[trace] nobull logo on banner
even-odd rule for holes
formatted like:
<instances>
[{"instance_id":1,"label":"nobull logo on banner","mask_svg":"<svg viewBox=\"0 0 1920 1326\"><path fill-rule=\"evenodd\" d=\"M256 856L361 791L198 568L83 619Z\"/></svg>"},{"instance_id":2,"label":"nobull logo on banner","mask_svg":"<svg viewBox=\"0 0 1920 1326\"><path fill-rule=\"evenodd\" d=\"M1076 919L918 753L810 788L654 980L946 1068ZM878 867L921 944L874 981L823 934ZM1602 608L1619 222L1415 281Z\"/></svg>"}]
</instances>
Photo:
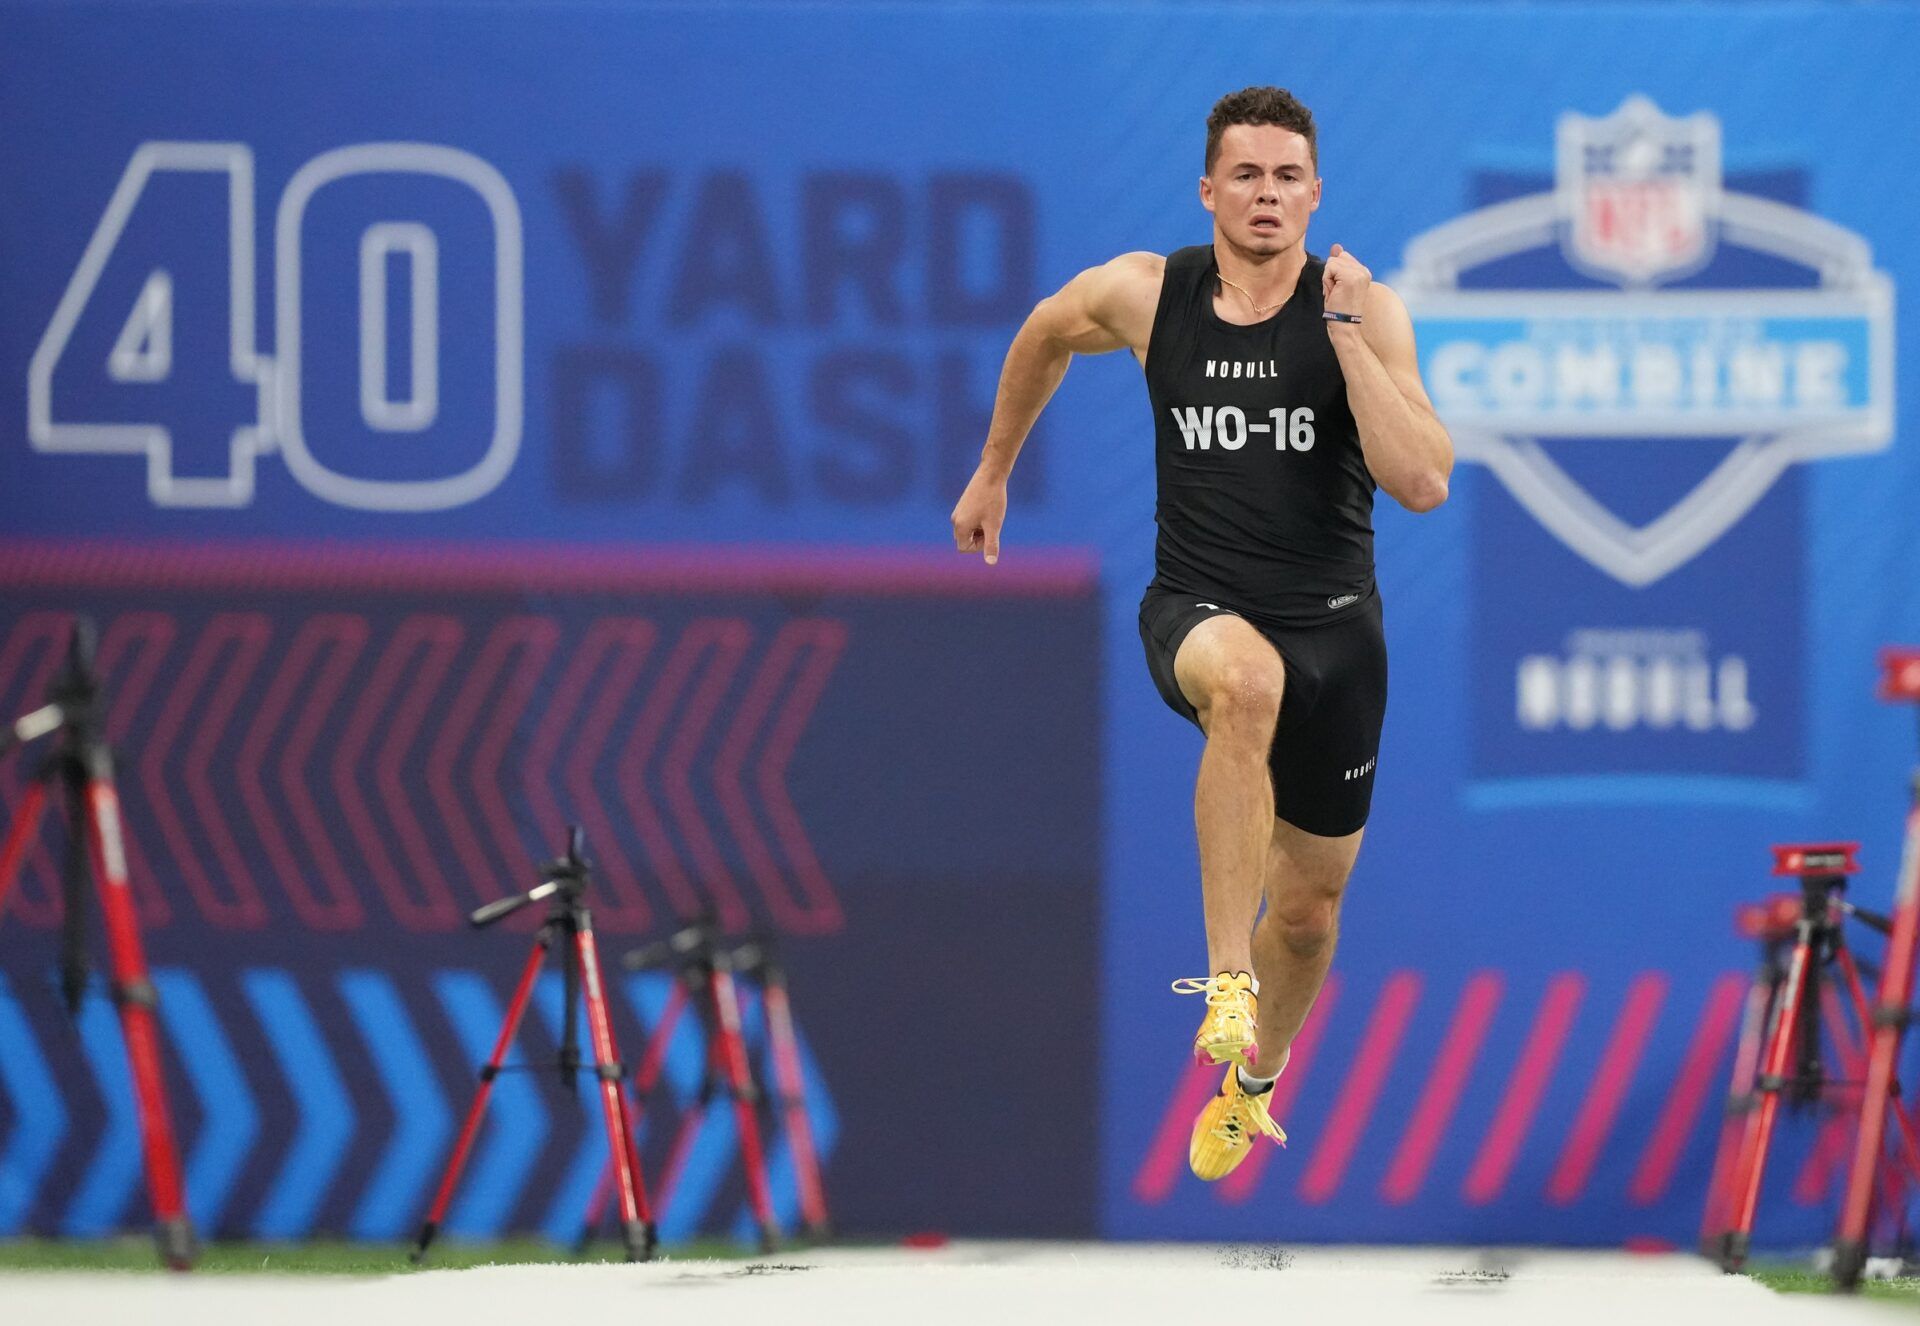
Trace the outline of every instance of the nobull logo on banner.
<instances>
[{"instance_id":1,"label":"nobull logo on banner","mask_svg":"<svg viewBox=\"0 0 1920 1326\"><path fill-rule=\"evenodd\" d=\"M1804 171L1726 168L1719 120L1708 111L1673 117L1639 96L1605 116L1562 115L1550 175L1486 171L1474 180L1477 209L1412 239L1394 282L1416 315L1423 371L1463 460L1487 466L1501 485L1475 512L1477 775L1561 779L1552 796L1673 795L1672 775L1795 780L1801 775L1802 463L1884 449L1892 441L1892 289L1863 238L1806 211ZM1482 785L1496 799L1518 784Z\"/></svg>"}]
</instances>

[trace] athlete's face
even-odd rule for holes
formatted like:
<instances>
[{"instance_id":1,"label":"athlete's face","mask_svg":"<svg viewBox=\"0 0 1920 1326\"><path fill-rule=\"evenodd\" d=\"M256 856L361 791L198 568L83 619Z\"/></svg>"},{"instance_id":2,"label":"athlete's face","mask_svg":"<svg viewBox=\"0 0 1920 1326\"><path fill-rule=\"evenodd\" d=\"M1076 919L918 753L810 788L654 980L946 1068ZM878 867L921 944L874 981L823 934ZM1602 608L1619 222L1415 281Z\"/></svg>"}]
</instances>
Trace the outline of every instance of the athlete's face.
<instances>
[{"instance_id":1,"label":"athlete's face","mask_svg":"<svg viewBox=\"0 0 1920 1326\"><path fill-rule=\"evenodd\" d=\"M1218 235L1251 255L1276 254L1303 241L1310 214L1318 207L1322 189L1307 140L1298 133L1273 125L1231 125L1223 131L1215 163L1199 184L1202 203L1214 215Z\"/></svg>"}]
</instances>

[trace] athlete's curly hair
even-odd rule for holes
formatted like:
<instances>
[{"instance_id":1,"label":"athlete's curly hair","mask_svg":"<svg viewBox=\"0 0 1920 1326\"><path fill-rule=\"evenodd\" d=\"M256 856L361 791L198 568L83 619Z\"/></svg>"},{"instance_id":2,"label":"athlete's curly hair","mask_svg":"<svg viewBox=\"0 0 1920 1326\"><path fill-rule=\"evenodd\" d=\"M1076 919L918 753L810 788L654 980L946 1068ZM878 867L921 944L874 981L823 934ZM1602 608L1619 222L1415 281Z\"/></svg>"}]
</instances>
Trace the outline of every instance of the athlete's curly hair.
<instances>
[{"instance_id":1,"label":"athlete's curly hair","mask_svg":"<svg viewBox=\"0 0 1920 1326\"><path fill-rule=\"evenodd\" d=\"M1317 135L1312 113L1286 89L1270 86L1255 86L1228 94L1217 102L1208 116L1205 165L1206 173L1210 173L1217 159L1224 130L1231 125L1273 125L1300 134L1308 143L1314 168L1317 173Z\"/></svg>"}]
</instances>

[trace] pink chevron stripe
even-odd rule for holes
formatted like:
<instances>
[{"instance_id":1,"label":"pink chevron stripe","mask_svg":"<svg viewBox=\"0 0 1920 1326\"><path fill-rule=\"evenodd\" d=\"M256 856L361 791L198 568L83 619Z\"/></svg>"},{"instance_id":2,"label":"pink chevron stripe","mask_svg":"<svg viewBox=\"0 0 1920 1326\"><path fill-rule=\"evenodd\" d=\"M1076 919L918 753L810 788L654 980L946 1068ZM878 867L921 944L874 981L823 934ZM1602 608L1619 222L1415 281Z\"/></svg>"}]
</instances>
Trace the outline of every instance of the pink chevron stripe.
<instances>
[{"instance_id":1,"label":"pink chevron stripe","mask_svg":"<svg viewBox=\"0 0 1920 1326\"><path fill-rule=\"evenodd\" d=\"M517 660L492 708L476 743L468 780L481 811L480 820L493 840L499 861L508 864L507 887L512 888L513 870L531 858L530 845L517 827L516 812L506 799L506 759L534 695L559 644L560 628L551 618L532 615L515 618L497 628L496 635L509 637L510 643L518 648ZM560 826L555 826L534 848L543 858L560 842ZM611 917L611 910L602 906L595 910ZM594 849L605 860L603 846ZM602 833L601 844L611 841Z\"/></svg>"},{"instance_id":2,"label":"pink chevron stripe","mask_svg":"<svg viewBox=\"0 0 1920 1326\"><path fill-rule=\"evenodd\" d=\"M1822 1121L1814 1143L1792 1188L1792 1199L1797 1206L1818 1205L1828 1200L1849 1160L1857 1126L1858 1111L1834 1113Z\"/></svg>"},{"instance_id":3,"label":"pink chevron stripe","mask_svg":"<svg viewBox=\"0 0 1920 1326\"><path fill-rule=\"evenodd\" d=\"M334 646L333 653L304 693L304 702L285 743L279 767L279 782L327 897L309 896L301 879L301 890L289 895L296 912L307 925L321 929L352 929L363 923L365 913L360 895L335 845L335 834L323 818L306 774L328 718L332 715L372 635L366 618L352 614L322 614L309 619L305 627Z\"/></svg>"},{"instance_id":4,"label":"pink chevron stripe","mask_svg":"<svg viewBox=\"0 0 1920 1326\"><path fill-rule=\"evenodd\" d=\"M495 866L502 863L485 847L464 810L454 774L463 747L481 722L483 711L497 715L506 707L504 703L485 705L518 640L520 618L498 620L474 660L463 669L464 680L429 743L425 764L427 786L465 879L464 893L470 903L482 903L525 888L501 877ZM504 860L518 864L525 850L517 843Z\"/></svg>"},{"instance_id":5,"label":"pink chevron stripe","mask_svg":"<svg viewBox=\"0 0 1920 1326\"><path fill-rule=\"evenodd\" d=\"M1612 1130L1666 996L1668 981L1662 973L1644 973L1632 981L1621 1013L1572 1126L1557 1166L1548 1181L1547 1196L1558 1205L1569 1205L1586 1190L1599 1157Z\"/></svg>"},{"instance_id":6,"label":"pink chevron stripe","mask_svg":"<svg viewBox=\"0 0 1920 1326\"><path fill-rule=\"evenodd\" d=\"M622 800L650 861L678 916L691 918L703 909L699 891L684 866L648 790L649 768L668 721L678 710L678 701L705 646L700 636L683 631L644 702L633 732L617 758L616 777Z\"/></svg>"},{"instance_id":7,"label":"pink chevron stripe","mask_svg":"<svg viewBox=\"0 0 1920 1326\"><path fill-rule=\"evenodd\" d=\"M604 916L603 928L630 933L644 931L651 924L652 911L638 885L639 873L622 847L623 837L609 814L596 773L617 726L620 713L628 706L657 634L646 620L617 620L595 622L594 627L610 645L619 646L564 764L565 785L582 826L587 830L595 859L603 865L607 899L597 911L596 919Z\"/></svg>"},{"instance_id":8,"label":"pink chevron stripe","mask_svg":"<svg viewBox=\"0 0 1920 1326\"><path fill-rule=\"evenodd\" d=\"M320 614L303 622L280 661L236 762L237 781L289 905L303 925L319 930L357 928L365 915L302 776L322 723L338 697L352 664L364 646L368 630L363 618ZM328 897L322 899L309 887L306 868L267 791L265 769L275 748L281 750L277 780ZM297 698L302 709L284 743L278 739L282 725ZM332 645L332 655L315 673L314 662Z\"/></svg>"},{"instance_id":9,"label":"pink chevron stripe","mask_svg":"<svg viewBox=\"0 0 1920 1326\"><path fill-rule=\"evenodd\" d=\"M551 785L552 768L560 761L562 747L596 671L613 642L597 620L570 653L546 704L535 722L523 771L523 793L535 823L542 826L567 824L572 820Z\"/></svg>"},{"instance_id":10,"label":"pink chevron stripe","mask_svg":"<svg viewBox=\"0 0 1920 1326\"><path fill-rule=\"evenodd\" d=\"M1584 994L1585 979L1577 973L1562 973L1550 982L1531 1031L1493 1121L1463 1186L1463 1196L1470 1205L1483 1205L1495 1199L1505 1187Z\"/></svg>"},{"instance_id":11,"label":"pink chevron stripe","mask_svg":"<svg viewBox=\"0 0 1920 1326\"><path fill-rule=\"evenodd\" d=\"M210 781L210 765L243 690L261 661L273 628L265 615L255 613L218 613L203 627L153 728L141 764L142 781L164 840L206 923L219 928L257 929L267 924L267 912ZM232 897L226 897L207 869L194 834L173 796L176 768L203 839L216 859ZM212 675L223 657L229 659L223 676ZM185 744L185 753L175 761L175 744Z\"/></svg>"},{"instance_id":12,"label":"pink chevron stripe","mask_svg":"<svg viewBox=\"0 0 1920 1326\"><path fill-rule=\"evenodd\" d=\"M169 614L133 612L120 615L109 624L101 640L95 662L110 700L106 726L108 740L117 749L123 749L140 709L150 693L177 634L177 625ZM122 838L140 923L149 930L170 925L172 913L147 849L134 828L134 815L123 817ZM138 783L127 784L121 799L130 804L138 794ZM135 661L126 665L129 654Z\"/></svg>"},{"instance_id":13,"label":"pink chevron stripe","mask_svg":"<svg viewBox=\"0 0 1920 1326\"><path fill-rule=\"evenodd\" d=\"M262 613L219 614L207 625L206 636L230 637L234 645L233 657L221 679L210 687L208 696L195 715L192 739L181 769L203 832L228 879L234 897L219 919L209 910L207 920L234 928L261 928L270 917L245 856L231 828L229 815L210 774L218 747L224 739L241 698L260 665L273 634L272 622Z\"/></svg>"},{"instance_id":14,"label":"pink chevron stripe","mask_svg":"<svg viewBox=\"0 0 1920 1326\"><path fill-rule=\"evenodd\" d=\"M1437 1054L1426 1085L1382 1185L1381 1195L1389 1204L1400 1205L1412 1201L1420 1191L1458 1103L1502 996L1504 982L1497 972L1482 971L1466 982L1457 1010Z\"/></svg>"},{"instance_id":15,"label":"pink chevron stripe","mask_svg":"<svg viewBox=\"0 0 1920 1326\"><path fill-rule=\"evenodd\" d=\"M456 618L423 614L405 619L394 635L393 652L420 640L424 647L420 661L413 666L408 686L401 692L386 728L385 738L374 752L373 776L388 821L400 844L408 872L436 904L450 909L456 922L459 909L423 820L418 813L411 793L416 779L408 776L407 756L417 746L430 703L438 695L465 638L465 629Z\"/></svg>"},{"instance_id":16,"label":"pink chevron stripe","mask_svg":"<svg viewBox=\"0 0 1920 1326\"><path fill-rule=\"evenodd\" d=\"M713 901L717 919L724 929L737 932L746 928L751 917L699 809L691 784L691 771L707 731L751 641L751 627L742 619L705 619L689 625L685 635L713 645L713 655L705 671L698 678L669 747L663 773L667 801L687 848Z\"/></svg>"},{"instance_id":17,"label":"pink chevron stripe","mask_svg":"<svg viewBox=\"0 0 1920 1326\"><path fill-rule=\"evenodd\" d=\"M1132 1191L1136 1200L1147 1205L1158 1205L1166 1200L1186 1165L1188 1139L1194 1117L1217 1088L1222 1069L1188 1059L1145 1157L1133 1180Z\"/></svg>"},{"instance_id":18,"label":"pink chevron stripe","mask_svg":"<svg viewBox=\"0 0 1920 1326\"><path fill-rule=\"evenodd\" d=\"M190 738L180 768L201 830L226 878L232 899L215 907L218 891L211 876L203 875L207 892L202 911L209 922L226 927L255 929L265 927L270 915L232 828L229 813L213 783L212 766L242 697L264 658L274 630L270 619L259 613L216 614L201 635L210 662L214 649L232 642L232 654L223 676L208 685L205 699L190 716Z\"/></svg>"},{"instance_id":19,"label":"pink chevron stripe","mask_svg":"<svg viewBox=\"0 0 1920 1326\"><path fill-rule=\"evenodd\" d=\"M466 886L456 892L471 904L491 900L516 889L497 875L495 857L487 851L463 809L460 794L454 784L454 769L463 746L472 736L488 695L506 664L511 643L505 639L513 621L498 621L474 660L463 669L464 681L446 714L429 738L425 763L427 787L457 861Z\"/></svg>"},{"instance_id":20,"label":"pink chevron stripe","mask_svg":"<svg viewBox=\"0 0 1920 1326\"><path fill-rule=\"evenodd\" d=\"M398 868L360 785L370 741L408 669L411 656L423 645L430 647L438 640L444 653L449 632L457 645L460 628L451 619L410 617L403 621L377 660L365 688L358 691L333 762L332 775L338 801L361 851L364 867L382 893L396 922L412 930L448 930L460 923L459 911L437 870L418 876ZM416 885L425 896L417 902L411 892ZM445 674L444 658L438 672Z\"/></svg>"},{"instance_id":21,"label":"pink chevron stripe","mask_svg":"<svg viewBox=\"0 0 1920 1326\"><path fill-rule=\"evenodd\" d=\"M1298 1193L1304 1201L1315 1205L1329 1200L1338 1191L1397 1054L1405 1029L1419 998L1421 979L1417 972L1405 971L1394 973L1385 984L1344 1085L1329 1118L1326 1133L1304 1172Z\"/></svg>"},{"instance_id":22,"label":"pink chevron stripe","mask_svg":"<svg viewBox=\"0 0 1920 1326\"><path fill-rule=\"evenodd\" d=\"M792 917L787 927L797 933L823 934L837 932L844 923L843 910L791 799L787 774L801 737L848 642L848 629L843 621L821 620L792 624L794 630L804 629L813 647L782 708L759 765L757 784L763 805L805 900L804 909Z\"/></svg>"},{"instance_id":23,"label":"pink chevron stripe","mask_svg":"<svg viewBox=\"0 0 1920 1326\"><path fill-rule=\"evenodd\" d=\"M782 777L798 736L844 646L846 629L840 623L802 620L784 625L738 708L735 719L715 759L713 782L724 813L771 915L782 929L795 933L827 933L838 929L844 918L787 797ZM811 895L805 904L797 900L757 825L740 778L752 741L764 724L789 667L812 644L812 667L803 657L797 681L762 769L761 790L768 800L768 814L778 821L784 806L783 840L803 890Z\"/></svg>"},{"instance_id":24,"label":"pink chevron stripe","mask_svg":"<svg viewBox=\"0 0 1920 1326\"><path fill-rule=\"evenodd\" d=\"M1299 1034L1291 1044L1286 1070L1275 1085L1268 1106L1271 1117L1284 1126L1290 1111L1312 1066L1339 994L1340 980L1337 975L1329 975ZM1237 1205L1246 1202L1257 1189L1265 1168L1275 1154L1275 1146L1257 1145L1239 1168L1216 1185L1216 1196L1224 1202Z\"/></svg>"},{"instance_id":25,"label":"pink chevron stripe","mask_svg":"<svg viewBox=\"0 0 1920 1326\"><path fill-rule=\"evenodd\" d=\"M220 645L217 637L203 628L173 683L169 698L148 735L140 766L141 782L164 843L203 918L212 923L223 905L200 869L199 855L186 828L185 820L172 795L173 782L168 766L172 746L179 738L198 696L201 680L215 660Z\"/></svg>"},{"instance_id":26,"label":"pink chevron stripe","mask_svg":"<svg viewBox=\"0 0 1920 1326\"><path fill-rule=\"evenodd\" d=\"M283 894L290 897L304 890L299 861L279 818L266 795L264 769L277 730L299 683L303 681L314 650L311 632L303 626L287 648L273 674L256 714L244 735L234 765L234 778Z\"/></svg>"},{"instance_id":27,"label":"pink chevron stripe","mask_svg":"<svg viewBox=\"0 0 1920 1326\"><path fill-rule=\"evenodd\" d=\"M0 583L41 588L128 588L440 592L520 592L558 587L580 594L736 591L987 597L1054 597L1090 593L1098 586L1097 554L1079 549L1015 549L1002 564L988 569L976 558L921 548L678 544L599 546L527 542L474 544L389 542L380 544L233 540L180 544L0 539Z\"/></svg>"},{"instance_id":28,"label":"pink chevron stripe","mask_svg":"<svg viewBox=\"0 0 1920 1326\"><path fill-rule=\"evenodd\" d=\"M12 695L11 713L24 713L45 703L47 691L72 631L72 614L30 611L15 621L0 652L0 696L6 696L15 675L25 666L24 682ZM42 828L35 842L26 849L14 886L3 904L23 923L34 928L49 928L60 923L62 908L58 869L48 848L49 834L47 826L55 811L51 806L43 815ZM19 750L0 758L0 794L9 820L22 803L26 779Z\"/></svg>"},{"instance_id":29,"label":"pink chevron stripe","mask_svg":"<svg viewBox=\"0 0 1920 1326\"><path fill-rule=\"evenodd\" d=\"M737 707L734 719L713 760L712 785L723 814L775 923L784 930L792 930L801 910L794 904L781 872L760 832L741 785L741 772L751 742L762 726L783 676L797 651L793 628L799 623L789 623L782 628Z\"/></svg>"},{"instance_id":30,"label":"pink chevron stripe","mask_svg":"<svg viewBox=\"0 0 1920 1326\"><path fill-rule=\"evenodd\" d=\"M1629 1187L1629 1199L1637 1206L1651 1205L1665 1195L1703 1107L1712 1092L1722 1054L1736 1026L1750 978L1730 972L1718 978L1708 994L1700 1020L1672 1088L1649 1137L1647 1145Z\"/></svg>"}]
</instances>

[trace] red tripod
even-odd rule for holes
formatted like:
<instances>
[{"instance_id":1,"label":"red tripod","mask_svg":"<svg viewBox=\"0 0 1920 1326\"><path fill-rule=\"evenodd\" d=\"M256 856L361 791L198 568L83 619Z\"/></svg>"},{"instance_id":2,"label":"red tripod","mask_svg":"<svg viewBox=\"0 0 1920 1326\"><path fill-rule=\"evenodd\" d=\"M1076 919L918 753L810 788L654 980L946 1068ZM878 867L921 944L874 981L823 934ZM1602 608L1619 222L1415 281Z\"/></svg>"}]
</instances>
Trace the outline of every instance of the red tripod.
<instances>
[{"instance_id":1,"label":"red tripod","mask_svg":"<svg viewBox=\"0 0 1920 1326\"><path fill-rule=\"evenodd\" d=\"M43 736L57 736L57 745L36 770L0 850L0 903L2 907L51 796L64 791L68 832L63 877L62 987L69 1010L77 1013L86 984L85 927L89 875L97 886L107 930L112 972L110 995L119 1012L135 1093L157 1246L164 1262L173 1269L188 1270L195 1257L195 1241L185 1207L178 1153L161 1075L156 991L149 977L133 903L111 753L103 734L104 710L93 668L94 635L91 623L78 619L62 673L55 680L46 705L20 718L0 735L0 753Z\"/></svg>"},{"instance_id":2,"label":"red tripod","mask_svg":"<svg viewBox=\"0 0 1920 1326\"><path fill-rule=\"evenodd\" d=\"M794 1162L801 1214L808 1237L816 1243L830 1240L831 1229L804 1085L798 1039L792 1015L785 970L770 940L762 939L744 945L733 953L733 967L744 976L759 978L767 1027L768 1049L776 1091L774 1098Z\"/></svg>"},{"instance_id":3,"label":"red tripod","mask_svg":"<svg viewBox=\"0 0 1920 1326\"><path fill-rule=\"evenodd\" d=\"M1771 1013L1786 973L1785 955L1792 943L1802 913L1799 895L1777 894L1762 903L1743 904L1736 911L1736 929L1742 937L1759 942L1762 959L1744 1005L1727 1106L1723 1117L1700 1234L1701 1254L1722 1261L1726 1255L1725 1238L1731 1220L1727 1201L1736 1163L1741 1158L1749 1121L1758 1102L1751 1089L1758 1073Z\"/></svg>"},{"instance_id":4,"label":"red tripod","mask_svg":"<svg viewBox=\"0 0 1920 1326\"><path fill-rule=\"evenodd\" d=\"M1762 943L1763 960L1749 1005L1749 1022L1736 1058L1728 1125L1710 1189L1703 1240L1727 1271L1739 1270L1746 1259L1779 1107L1811 1103L1859 1085L1859 1066L1833 990L1823 990L1826 969L1836 967L1863 1038L1871 1022L1859 967L1846 944L1842 923L1848 915L1885 934L1891 927L1887 920L1844 899L1847 876L1858 872L1857 843L1775 846L1774 875L1798 878L1801 890L1798 900L1787 894L1742 911L1741 928ZM1920 1180L1920 1149L1910 1120L1895 1102L1907 1173ZM1841 1063L1841 1078L1829 1077L1822 1056L1819 1029L1825 1011ZM1864 1099L1871 1100L1874 1088L1869 1078Z\"/></svg>"},{"instance_id":5,"label":"red tripod","mask_svg":"<svg viewBox=\"0 0 1920 1326\"><path fill-rule=\"evenodd\" d=\"M704 1035L706 1058L705 1074L696 1104L683 1119L666 1171L665 1187L670 1190L715 1098L723 1094L732 1099L750 1205L759 1229L761 1250L772 1251L780 1239L774 1215L757 1110L762 1095L753 1078L741 1026L739 998L731 954L719 947L717 932L710 922L692 923L667 939L628 953L622 961L630 970L645 971L672 965L677 979L635 1074L635 1094L644 1102L658 1085L668 1047L682 1015L690 1005L699 1017ZM591 1200L586 1227L589 1233L599 1221L607 1186L606 1176Z\"/></svg>"},{"instance_id":6,"label":"red tripod","mask_svg":"<svg viewBox=\"0 0 1920 1326\"><path fill-rule=\"evenodd\" d=\"M489 1096L531 997L537 977L554 942L560 940L565 993L563 1036L557 1067L570 1090L581 1067L578 1044L576 991L583 994L603 1109L614 1185L620 1202L622 1236L630 1262L650 1259L658 1238L647 1197L626 1096L620 1085L624 1070L618 1059L589 912L583 899L591 878L580 827L569 828L567 856L542 868L542 882L527 893L497 900L475 911L469 919L476 928L489 925L536 901L549 900L549 914L536 933L532 950L503 1019L502 1026L436 1196L411 1256L415 1263L422 1261L442 1222L476 1138Z\"/></svg>"},{"instance_id":7,"label":"red tripod","mask_svg":"<svg viewBox=\"0 0 1920 1326\"><path fill-rule=\"evenodd\" d=\"M1907 817L1903 852L1896 889L1892 931L1872 1026L1866 1084L1855 1151L1850 1167L1835 1242L1834 1278L1841 1289L1856 1289L1865 1264L1876 1179L1882 1174L1886 1127L1890 1113L1908 1144L1912 1144L1909 1118L1899 1105L1895 1073L1904 1032L1913 1015L1916 944L1920 939L1920 768L1912 778L1912 804ZM1881 699L1920 704L1920 647L1882 651ZM1882 1196L1884 1204L1898 1200L1891 1186Z\"/></svg>"}]
</instances>

